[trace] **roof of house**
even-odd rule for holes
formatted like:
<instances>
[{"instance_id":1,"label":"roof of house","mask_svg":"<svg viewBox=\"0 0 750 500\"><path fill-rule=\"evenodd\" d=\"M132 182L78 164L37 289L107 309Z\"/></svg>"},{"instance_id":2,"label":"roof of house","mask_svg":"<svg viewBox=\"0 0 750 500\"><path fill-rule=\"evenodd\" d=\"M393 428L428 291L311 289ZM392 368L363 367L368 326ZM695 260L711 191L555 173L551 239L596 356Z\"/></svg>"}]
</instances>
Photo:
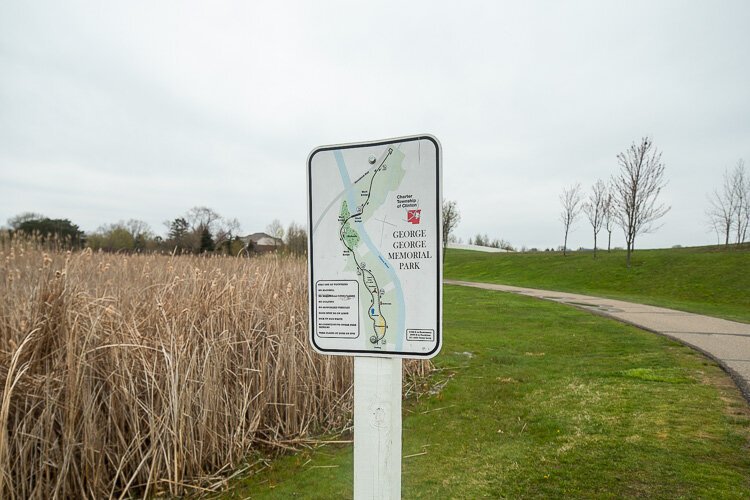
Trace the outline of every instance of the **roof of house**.
<instances>
[{"instance_id":1,"label":"roof of house","mask_svg":"<svg viewBox=\"0 0 750 500\"><path fill-rule=\"evenodd\" d=\"M269 245L273 245L278 246L283 245L283 241L281 239L273 237L263 232L256 232L241 238L246 244L251 240L254 244Z\"/></svg>"}]
</instances>

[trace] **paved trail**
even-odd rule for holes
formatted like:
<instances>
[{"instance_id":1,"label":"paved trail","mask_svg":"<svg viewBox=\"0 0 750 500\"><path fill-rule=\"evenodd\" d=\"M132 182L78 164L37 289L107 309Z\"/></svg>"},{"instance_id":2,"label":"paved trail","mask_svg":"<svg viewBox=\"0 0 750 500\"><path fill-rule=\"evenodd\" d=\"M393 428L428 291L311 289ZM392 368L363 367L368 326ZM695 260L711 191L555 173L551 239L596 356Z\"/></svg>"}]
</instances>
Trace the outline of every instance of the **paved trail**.
<instances>
[{"instance_id":1,"label":"paved trail","mask_svg":"<svg viewBox=\"0 0 750 500\"><path fill-rule=\"evenodd\" d=\"M715 360L727 370L750 403L750 324L742 323L696 314L664 308L578 294L551 291L503 285L452 280L445 280L445 284L468 286L520 294L570 305L604 316L613 318L640 328L670 337L697 349Z\"/></svg>"}]
</instances>

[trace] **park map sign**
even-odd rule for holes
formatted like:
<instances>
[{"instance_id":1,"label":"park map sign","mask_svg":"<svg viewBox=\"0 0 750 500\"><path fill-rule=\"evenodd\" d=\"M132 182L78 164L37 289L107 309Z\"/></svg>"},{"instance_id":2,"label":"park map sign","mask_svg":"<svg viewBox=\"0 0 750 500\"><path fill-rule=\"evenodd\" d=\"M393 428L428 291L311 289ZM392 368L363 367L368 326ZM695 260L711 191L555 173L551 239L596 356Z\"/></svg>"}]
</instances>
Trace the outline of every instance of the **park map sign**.
<instances>
[{"instance_id":1,"label":"park map sign","mask_svg":"<svg viewBox=\"0 0 750 500\"><path fill-rule=\"evenodd\" d=\"M320 147L312 151L308 160L309 258L311 343L319 353L330 354L415 358L430 358L437 354L441 345L442 252L441 245L441 150L437 139L427 134L373 142Z\"/></svg>"}]
</instances>

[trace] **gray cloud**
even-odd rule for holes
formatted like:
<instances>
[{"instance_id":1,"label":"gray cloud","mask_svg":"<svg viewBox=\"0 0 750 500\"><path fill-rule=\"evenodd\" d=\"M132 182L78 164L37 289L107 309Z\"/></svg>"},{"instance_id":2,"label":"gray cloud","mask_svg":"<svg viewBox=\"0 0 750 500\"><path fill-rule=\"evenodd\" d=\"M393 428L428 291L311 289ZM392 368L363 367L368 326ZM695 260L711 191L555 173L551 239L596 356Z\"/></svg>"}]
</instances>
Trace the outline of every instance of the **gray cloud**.
<instances>
[{"instance_id":1,"label":"gray cloud","mask_svg":"<svg viewBox=\"0 0 750 500\"><path fill-rule=\"evenodd\" d=\"M457 233L465 238L480 231L526 246L557 246L561 243L558 195L564 185L580 181L585 187L616 172L616 154L644 134L651 134L664 155L670 182L663 199L673 207L659 232L641 238L641 247L714 242L704 222L705 194L719 184L722 171L741 157L750 160L750 70L746 62L750 8L745 2L723 2L720 6L685 2L500 3L350 3L147 2L105 3L8 2L0 7L0 220L28 209L71 219L90 230L106 222L135 217L148 221L155 229L194 205L209 205L224 215L238 217L247 232L262 229L271 219L305 221L304 160L316 145L428 132L438 135L445 149L445 196L457 200L464 217ZM583 219L571 237L572 246L591 244Z\"/></svg>"}]
</instances>

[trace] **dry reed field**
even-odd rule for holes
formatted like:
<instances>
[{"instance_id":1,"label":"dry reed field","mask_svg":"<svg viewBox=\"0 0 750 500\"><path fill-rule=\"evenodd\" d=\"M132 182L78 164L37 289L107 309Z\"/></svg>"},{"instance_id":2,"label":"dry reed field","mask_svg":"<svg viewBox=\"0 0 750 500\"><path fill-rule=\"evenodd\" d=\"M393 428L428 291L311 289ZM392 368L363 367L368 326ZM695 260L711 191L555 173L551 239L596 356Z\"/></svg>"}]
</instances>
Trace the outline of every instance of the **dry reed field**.
<instances>
[{"instance_id":1,"label":"dry reed field","mask_svg":"<svg viewBox=\"0 0 750 500\"><path fill-rule=\"evenodd\" d=\"M223 477L235 470L255 451L289 446L314 433L343 429L351 417L351 360L314 355L307 342L306 261L273 256L250 258L148 255L142 256L44 250L38 243L5 238L0 241L0 381L2 388L0 415L0 498L85 498L172 495L224 486ZM429 363L405 362L406 377L422 376L429 370Z\"/></svg>"}]
</instances>

